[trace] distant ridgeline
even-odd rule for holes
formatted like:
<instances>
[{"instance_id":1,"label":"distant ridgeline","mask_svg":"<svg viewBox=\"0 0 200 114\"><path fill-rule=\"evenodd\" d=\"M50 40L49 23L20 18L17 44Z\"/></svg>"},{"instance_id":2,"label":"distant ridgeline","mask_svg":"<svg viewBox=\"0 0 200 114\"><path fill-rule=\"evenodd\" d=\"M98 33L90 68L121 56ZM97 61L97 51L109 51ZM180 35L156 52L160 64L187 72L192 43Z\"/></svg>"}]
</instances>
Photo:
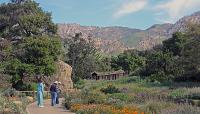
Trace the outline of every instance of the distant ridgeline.
<instances>
[{"instance_id":1,"label":"distant ridgeline","mask_svg":"<svg viewBox=\"0 0 200 114\"><path fill-rule=\"evenodd\" d=\"M115 26L111 27L106 27L86 26L82 26L78 24L58 24L58 34L63 38L61 39L69 38L67 37L73 35L76 33L82 32L84 37L84 38L88 38L88 36L93 36L91 37L95 39L96 47L100 49L101 51L106 53L109 54L114 54L122 52L125 50L130 49L134 49L145 50L150 49L155 46L162 43L162 41L171 37L174 32L180 31L184 31L186 26L188 22L200 23L200 12L197 12L189 16L184 17L178 21L174 24L167 23L165 24L156 24L145 30L142 30L125 27L119 27Z\"/></svg>"}]
</instances>

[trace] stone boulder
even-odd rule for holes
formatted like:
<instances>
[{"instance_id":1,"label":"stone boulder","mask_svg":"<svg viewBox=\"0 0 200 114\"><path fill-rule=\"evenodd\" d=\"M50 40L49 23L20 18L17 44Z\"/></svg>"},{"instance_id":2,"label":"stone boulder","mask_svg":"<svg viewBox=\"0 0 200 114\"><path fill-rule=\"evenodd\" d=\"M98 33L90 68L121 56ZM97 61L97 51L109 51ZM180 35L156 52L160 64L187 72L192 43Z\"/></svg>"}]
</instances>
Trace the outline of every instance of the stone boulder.
<instances>
[{"instance_id":1,"label":"stone boulder","mask_svg":"<svg viewBox=\"0 0 200 114\"><path fill-rule=\"evenodd\" d=\"M54 76L48 77L44 77L47 79L44 79L46 85L46 89L50 90L49 89L51 84L56 81L61 82L61 83L60 87L62 91L66 91L70 89L73 89L73 83L71 77L72 71L72 67L66 63L60 60L56 63L57 67L57 71Z\"/></svg>"},{"instance_id":2,"label":"stone boulder","mask_svg":"<svg viewBox=\"0 0 200 114\"><path fill-rule=\"evenodd\" d=\"M60 82L61 82L61 86L63 90L68 89L73 89L73 84L71 76L73 75L71 75L72 73L72 67L66 63L62 61L58 61L57 66L58 70L57 68L57 74L56 72L55 79Z\"/></svg>"}]
</instances>

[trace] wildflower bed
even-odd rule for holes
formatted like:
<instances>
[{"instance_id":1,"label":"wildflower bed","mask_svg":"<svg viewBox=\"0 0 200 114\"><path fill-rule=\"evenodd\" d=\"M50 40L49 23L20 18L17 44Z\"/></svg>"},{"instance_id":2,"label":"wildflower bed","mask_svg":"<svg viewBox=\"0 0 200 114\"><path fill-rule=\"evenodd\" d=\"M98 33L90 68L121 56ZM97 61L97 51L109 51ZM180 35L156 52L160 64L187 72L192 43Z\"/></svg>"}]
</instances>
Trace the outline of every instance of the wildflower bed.
<instances>
[{"instance_id":1,"label":"wildflower bed","mask_svg":"<svg viewBox=\"0 0 200 114\"><path fill-rule=\"evenodd\" d=\"M74 112L78 114L144 114L148 113L153 114L151 113L160 114L200 114L200 108L198 107L200 103L200 97L198 97L200 92L200 88L195 86L190 88L186 86L184 88L183 86L179 87L169 83L169 84L150 83L140 79L136 77L129 77L127 78L123 78L116 81L85 81L85 87L79 92L67 94L63 103L67 108Z\"/></svg>"},{"instance_id":2,"label":"wildflower bed","mask_svg":"<svg viewBox=\"0 0 200 114\"><path fill-rule=\"evenodd\" d=\"M144 112L140 111L140 109L136 107L130 106L132 107L129 107L117 108L110 105L96 104L98 105L94 104L87 105L83 104L73 104L71 107L71 111L77 112L77 113L98 114L145 114Z\"/></svg>"}]
</instances>

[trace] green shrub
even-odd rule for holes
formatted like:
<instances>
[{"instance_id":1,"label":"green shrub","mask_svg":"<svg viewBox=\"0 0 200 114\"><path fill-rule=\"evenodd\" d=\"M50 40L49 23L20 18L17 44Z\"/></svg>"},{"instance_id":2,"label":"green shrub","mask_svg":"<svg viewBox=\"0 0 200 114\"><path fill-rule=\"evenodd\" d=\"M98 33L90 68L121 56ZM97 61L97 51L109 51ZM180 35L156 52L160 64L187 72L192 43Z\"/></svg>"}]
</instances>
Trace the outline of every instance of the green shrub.
<instances>
[{"instance_id":1,"label":"green shrub","mask_svg":"<svg viewBox=\"0 0 200 114\"><path fill-rule=\"evenodd\" d=\"M20 80L15 84L13 86L14 88L19 91L36 91L37 87L37 83L26 83Z\"/></svg>"},{"instance_id":2,"label":"green shrub","mask_svg":"<svg viewBox=\"0 0 200 114\"><path fill-rule=\"evenodd\" d=\"M108 96L109 98L118 99L122 101L125 101L126 102L131 100L131 97L128 95L124 93L116 93L112 94Z\"/></svg>"},{"instance_id":3,"label":"green shrub","mask_svg":"<svg viewBox=\"0 0 200 114\"><path fill-rule=\"evenodd\" d=\"M105 88L101 88L101 90L100 91L106 94L120 93L120 90L113 85L109 85Z\"/></svg>"},{"instance_id":4,"label":"green shrub","mask_svg":"<svg viewBox=\"0 0 200 114\"><path fill-rule=\"evenodd\" d=\"M105 102L106 98L106 96L102 94L98 93L91 93L88 97L88 104L101 104Z\"/></svg>"},{"instance_id":5,"label":"green shrub","mask_svg":"<svg viewBox=\"0 0 200 114\"><path fill-rule=\"evenodd\" d=\"M170 97L174 99L177 99L184 98L185 94L185 90L183 89L177 89L173 91L169 94L169 98Z\"/></svg>"},{"instance_id":6,"label":"green shrub","mask_svg":"<svg viewBox=\"0 0 200 114\"><path fill-rule=\"evenodd\" d=\"M157 114L161 114L161 111L167 108L168 108L172 107L170 108L174 107L175 104L168 102L158 101L152 100L150 100L144 103L146 104L140 107L143 111L148 112L153 112Z\"/></svg>"},{"instance_id":7,"label":"green shrub","mask_svg":"<svg viewBox=\"0 0 200 114\"><path fill-rule=\"evenodd\" d=\"M103 94L90 91L87 89L83 89L80 94L82 94L80 96L82 100L83 103L88 104L97 104L104 103L106 99L106 96Z\"/></svg>"},{"instance_id":8,"label":"green shrub","mask_svg":"<svg viewBox=\"0 0 200 114\"><path fill-rule=\"evenodd\" d=\"M37 83L33 83L29 84L29 86L30 90L28 91L36 91L37 89Z\"/></svg>"},{"instance_id":9,"label":"green shrub","mask_svg":"<svg viewBox=\"0 0 200 114\"><path fill-rule=\"evenodd\" d=\"M4 91L2 95L6 96L7 97L12 97L17 96L17 93L15 89L13 88L8 88L8 89Z\"/></svg>"},{"instance_id":10,"label":"green shrub","mask_svg":"<svg viewBox=\"0 0 200 114\"><path fill-rule=\"evenodd\" d=\"M129 76L131 77L123 78L119 81L123 84L131 83L136 82L137 82L137 83L141 81L141 78L138 76Z\"/></svg>"},{"instance_id":11,"label":"green shrub","mask_svg":"<svg viewBox=\"0 0 200 114\"><path fill-rule=\"evenodd\" d=\"M121 100L117 98L108 97L106 100L105 104L107 105L111 105L115 107L115 108L119 108L119 109L123 108L126 104L126 102Z\"/></svg>"},{"instance_id":12,"label":"green shrub","mask_svg":"<svg viewBox=\"0 0 200 114\"><path fill-rule=\"evenodd\" d=\"M94 113L100 114L98 113L103 114L113 114L111 110L109 109L95 108L93 109L81 109L76 112L76 114L96 114Z\"/></svg>"},{"instance_id":13,"label":"green shrub","mask_svg":"<svg viewBox=\"0 0 200 114\"><path fill-rule=\"evenodd\" d=\"M84 80L80 79L74 84L75 89L76 88L79 89L83 89L85 87L85 83Z\"/></svg>"},{"instance_id":14,"label":"green shrub","mask_svg":"<svg viewBox=\"0 0 200 114\"><path fill-rule=\"evenodd\" d=\"M194 107L190 105L184 104L182 105L174 106L174 107L162 110L161 113L162 114L200 114L200 108L198 107Z\"/></svg>"},{"instance_id":15,"label":"green shrub","mask_svg":"<svg viewBox=\"0 0 200 114\"><path fill-rule=\"evenodd\" d=\"M160 71L154 74L151 74L147 79L151 81L152 82L156 82L156 81L160 82L164 82L169 81L171 80L171 76L167 75L162 71Z\"/></svg>"},{"instance_id":16,"label":"green shrub","mask_svg":"<svg viewBox=\"0 0 200 114\"><path fill-rule=\"evenodd\" d=\"M107 97L105 97L107 96L101 93L98 93L92 92L87 89L84 89L80 92L73 93L67 94L66 94L64 98L63 105L68 109L70 109L71 105L74 104L80 103L81 104L101 104L105 103Z\"/></svg>"},{"instance_id":17,"label":"green shrub","mask_svg":"<svg viewBox=\"0 0 200 114\"><path fill-rule=\"evenodd\" d=\"M68 94L65 94L64 97L64 101L62 103L67 110L69 110L71 108L72 102L71 103L72 99L72 95Z\"/></svg>"},{"instance_id":18,"label":"green shrub","mask_svg":"<svg viewBox=\"0 0 200 114\"><path fill-rule=\"evenodd\" d=\"M185 92L185 96L189 98L190 99L200 99L200 87L195 87L191 88L184 88Z\"/></svg>"},{"instance_id":19,"label":"green shrub","mask_svg":"<svg viewBox=\"0 0 200 114\"><path fill-rule=\"evenodd\" d=\"M200 106L200 100L191 100L191 104L196 106Z\"/></svg>"},{"instance_id":20,"label":"green shrub","mask_svg":"<svg viewBox=\"0 0 200 114\"><path fill-rule=\"evenodd\" d=\"M21 99L22 105L18 105L8 99L1 96L0 99L0 114L26 114L27 113L25 109L26 109L27 104L26 103L28 102L24 102L27 100L25 99Z\"/></svg>"}]
</instances>

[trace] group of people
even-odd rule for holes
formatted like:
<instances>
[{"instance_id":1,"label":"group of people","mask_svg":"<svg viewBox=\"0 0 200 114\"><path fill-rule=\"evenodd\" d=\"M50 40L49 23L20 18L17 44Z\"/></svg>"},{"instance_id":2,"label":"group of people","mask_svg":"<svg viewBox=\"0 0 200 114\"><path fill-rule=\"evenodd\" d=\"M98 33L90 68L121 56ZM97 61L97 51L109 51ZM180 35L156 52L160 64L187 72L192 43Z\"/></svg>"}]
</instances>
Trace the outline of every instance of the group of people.
<instances>
[{"instance_id":1,"label":"group of people","mask_svg":"<svg viewBox=\"0 0 200 114\"><path fill-rule=\"evenodd\" d=\"M56 81L52 84L51 84L50 88L51 98L51 106L56 106L54 105L59 104L59 99L61 91L60 86L61 82ZM44 107L43 103L44 91L44 85L41 79L38 80L37 91L37 105L40 107Z\"/></svg>"},{"instance_id":2,"label":"group of people","mask_svg":"<svg viewBox=\"0 0 200 114\"><path fill-rule=\"evenodd\" d=\"M51 85L50 89L51 97L51 105L53 106L57 104L59 104L59 99L61 91L61 88L60 90L59 85L62 83L60 82L56 81Z\"/></svg>"}]
</instances>

